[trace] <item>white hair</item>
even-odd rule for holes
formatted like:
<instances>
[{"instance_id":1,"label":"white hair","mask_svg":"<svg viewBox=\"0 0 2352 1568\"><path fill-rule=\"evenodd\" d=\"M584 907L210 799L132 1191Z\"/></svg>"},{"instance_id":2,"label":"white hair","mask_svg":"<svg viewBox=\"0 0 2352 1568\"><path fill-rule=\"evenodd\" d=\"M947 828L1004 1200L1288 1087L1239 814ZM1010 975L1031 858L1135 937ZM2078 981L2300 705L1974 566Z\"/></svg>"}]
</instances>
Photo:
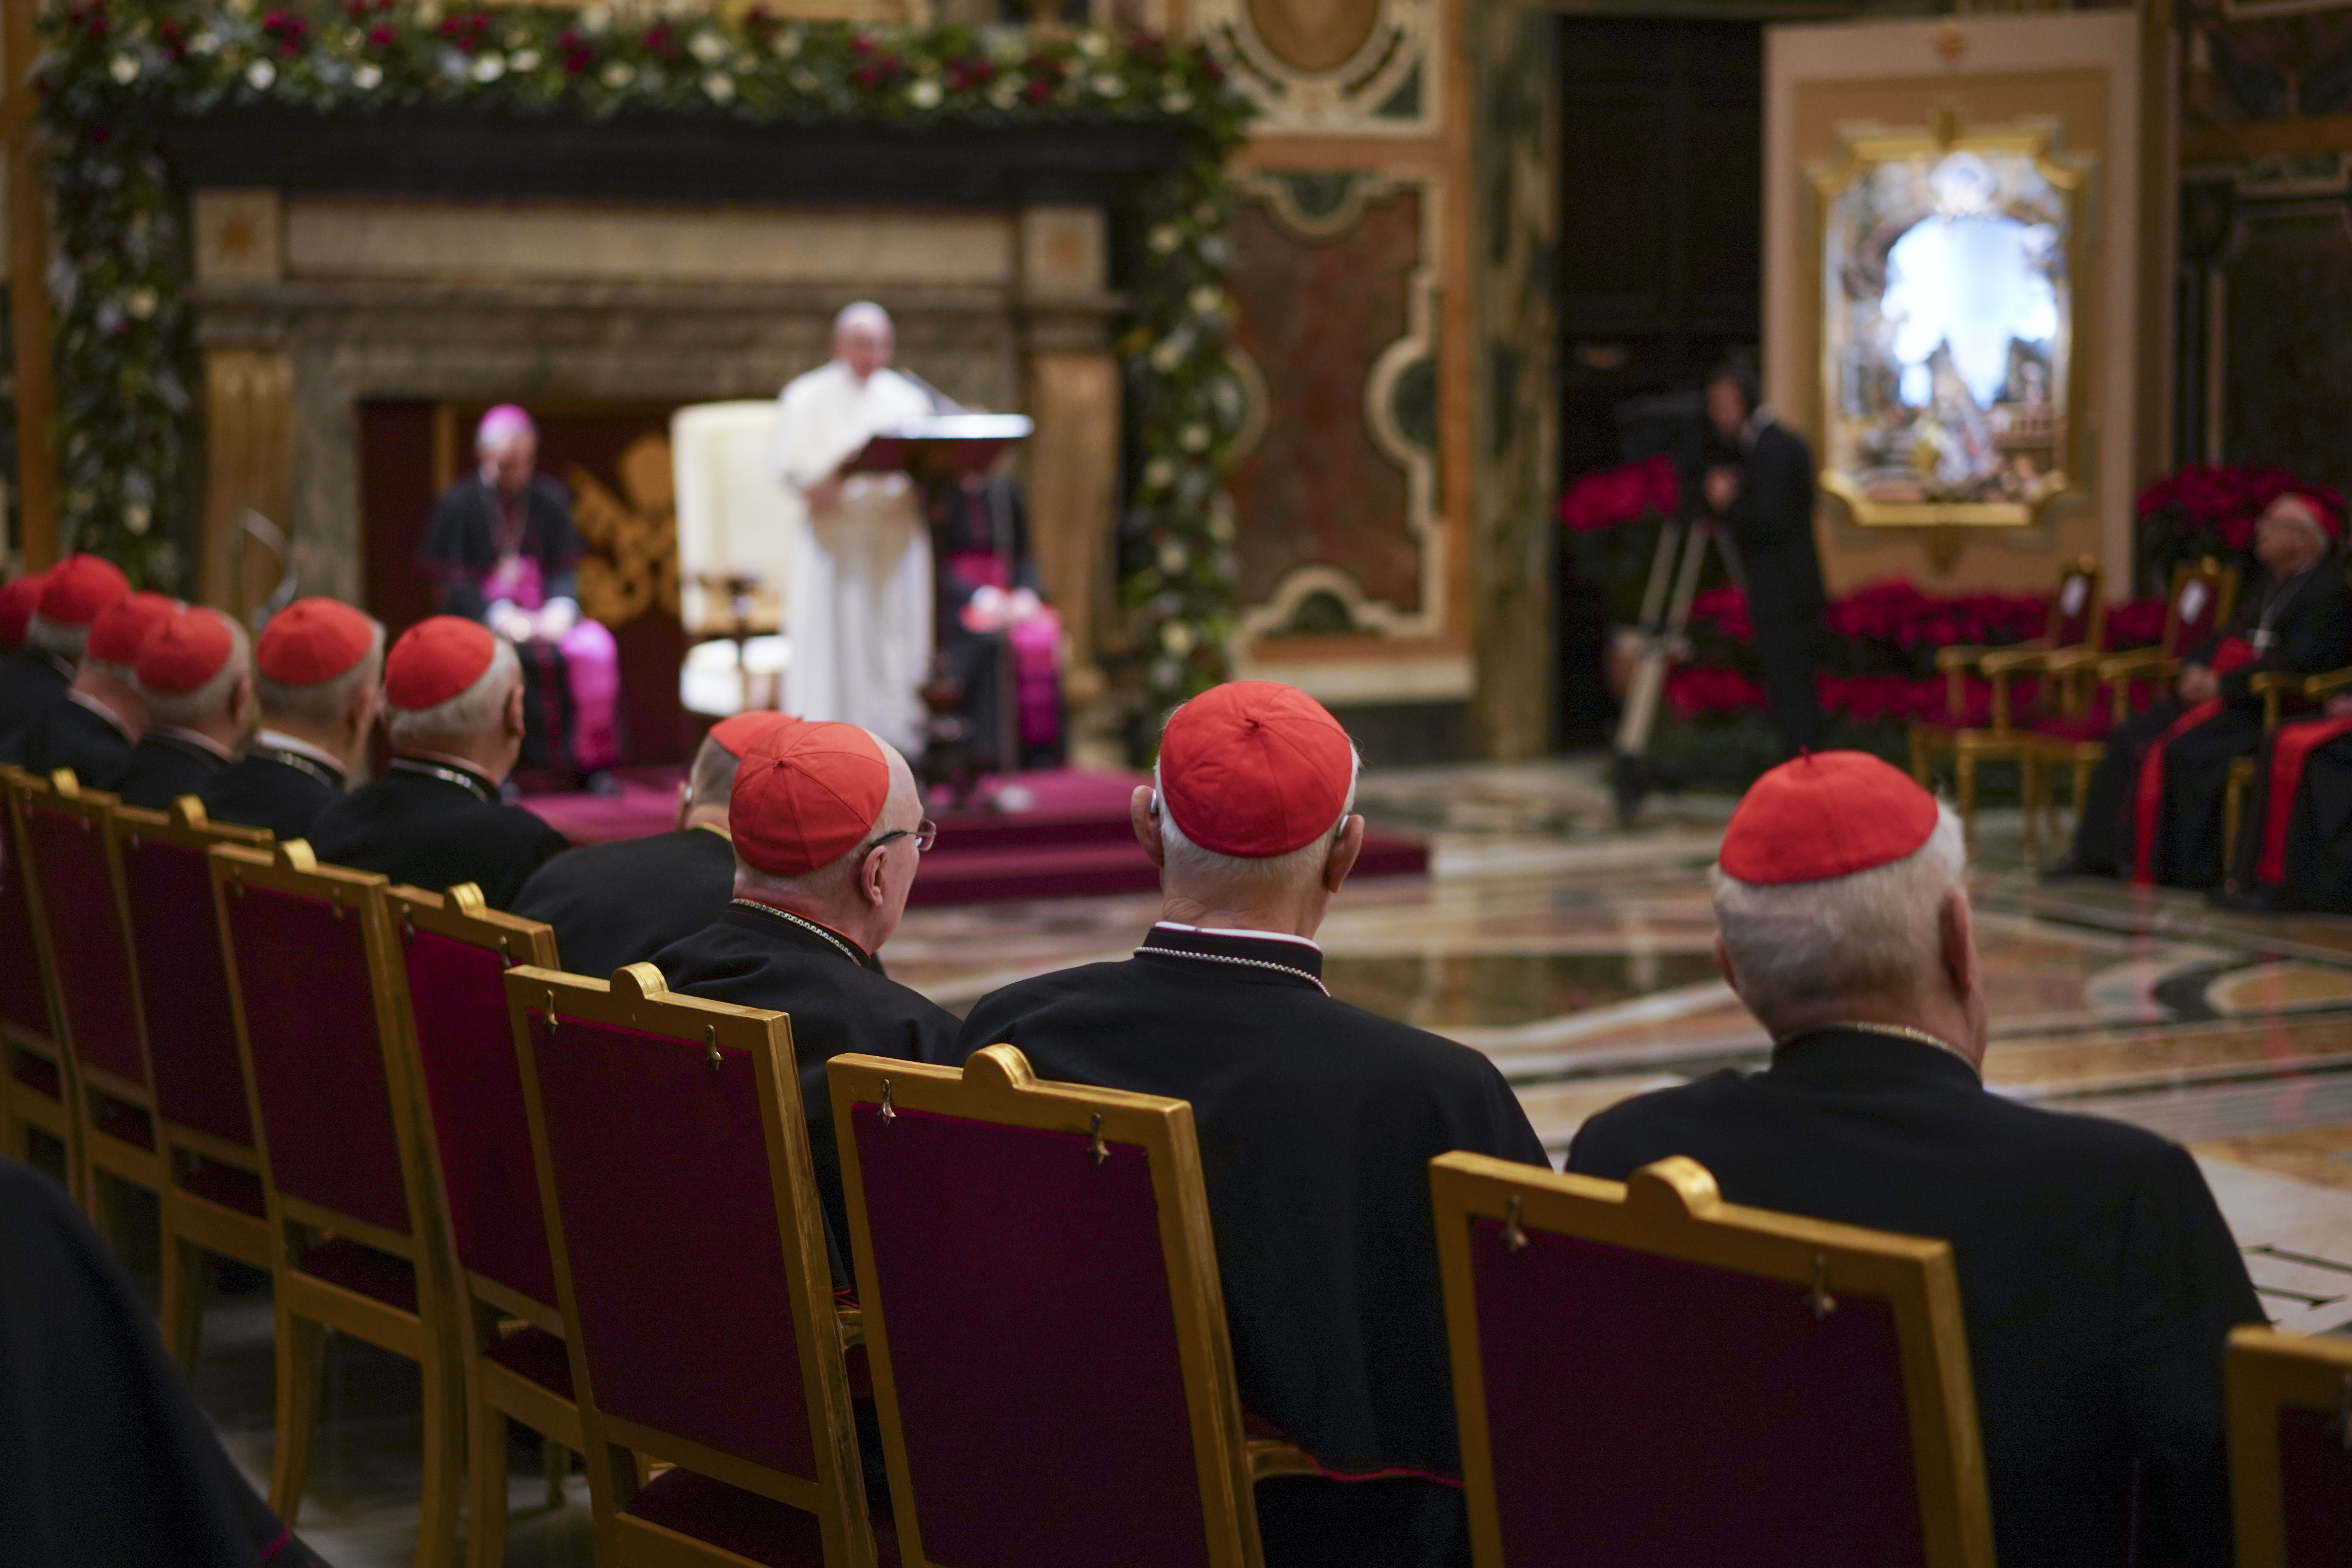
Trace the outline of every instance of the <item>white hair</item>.
<instances>
[{"instance_id":1,"label":"white hair","mask_svg":"<svg viewBox=\"0 0 2352 1568\"><path fill-rule=\"evenodd\" d=\"M152 725L191 728L226 710L237 683L251 670L251 649L249 635L234 618L208 609L202 613L214 615L228 627L232 639L231 652L220 669L199 687L183 693L158 692L134 676L133 683Z\"/></svg>"},{"instance_id":2,"label":"white hair","mask_svg":"<svg viewBox=\"0 0 2352 1568\"><path fill-rule=\"evenodd\" d=\"M299 686L282 683L257 672L255 689L264 718L281 717L330 729L341 723L353 694L364 687L380 682L387 634L383 623L371 619L373 640L370 651L342 673L321 681Z\"/></svg>"},{"instance_id":3,"label":"white hair","mask_svg":"<svg viewBox=\"0 0 2352 1568\"><path fill-rule=\"evenodd\" d=\"M920 803L919 788L900 752L869 730L867 733L882 750L887 765L894 760L900 765L889 768L890 784L886 799L858 844L826 864L803 874L785 876L762 871L744 861L739 848L736 857L736 882L739 890L765 898L817 908L827 907L847 892L880 825L906 802Z\"/></svg>"},{"instance_id":4,"label":"white hair","mask_svg":"<svg viewBox=\"0 0 2352 1568\"><path fill-rule=\"evenodd\" d=\"M35 649L79 661L85 654L90 626L87 623L77 626L47 619L36 613L28 621L26 635L27 645Z\"/></svg>"},{"instance_id":5,"label":"white hair","mask_svg":"<svg viewBox=\"0 0 2352 1568\"><path fill-rule=\"evenodd\" d=\"M1950 807L1939 804L1937 826L1917 851L1891 863L1828 880L1772 885L1741 882L1716 866L1709 874L1718 931L1741 997L1768 1026L1789 1010L1868 998L1912 998L1942 960L1942 913L1949 892L1964 887L1966 854L1961 825Z\"/></svg>"},{"instance_id":6,"label":"white hair","mask_svg":"<svg viewBox=\"0 0 2352 1568\"><path fill-rule=\"evenodd\" d=\"M1256 858L1224 855L1194 844L1180 826L1161 788L1158 763L1153 769L1154 798L1161 836L1165 873L1189 884L1205 881L1251 897L1309 881L1321 874L1330 846L1353 813L1362 759L1351 743L1351 778L1344 803L1332 826L1296 849L1273 857Z\"/></svg>"},{"instance_id":7,"label":"white hair","mask_svg":"<svg viewBox=\"0 0 2352 1568\"><path fill-rule=\"evenodd\" d=\"M393 744L400 750L434 749L433 742L466 742L492 729L501 721L510 691L521 681L520 659L512 645L503 637L494 637L494 657L483 674L463 692L432 707L414 710L387 707L387 726Z\"/></svg>"},{"instance_id":8,"label":"white hair","mask_svg":"<svg viewBox=\"0 0 2352 1568\"><path fill-rule=\"evenodd\" d=\"M835 337L860 326L877 327L885 331L894 331L892 319L884 308L873 301L862 300L846 305L835 316L832 331Z\"/></svg>"}]
</instances>

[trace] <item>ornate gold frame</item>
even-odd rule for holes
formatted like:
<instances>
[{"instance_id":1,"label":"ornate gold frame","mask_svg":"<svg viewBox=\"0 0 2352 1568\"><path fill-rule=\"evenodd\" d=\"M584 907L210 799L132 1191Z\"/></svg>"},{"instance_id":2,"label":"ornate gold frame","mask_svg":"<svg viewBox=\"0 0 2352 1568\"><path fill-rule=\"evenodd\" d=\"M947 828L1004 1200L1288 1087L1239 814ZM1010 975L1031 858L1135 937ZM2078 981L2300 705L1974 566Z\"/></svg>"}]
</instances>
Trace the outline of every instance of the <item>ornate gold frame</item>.
<instances>
[{"instance_id":1,"label":"ornate gold frame","mask_svg":"<svg viewBox=\"0 0 2352 1568\"><path fill-rule=\"evenodd\" d=\"M2086 508L2092 500L2083 482L2089 467L2086 361L2093 359L2091 338L2081 327L2080 286L2089 245L2084 237L2086 169L2060 158L2058 131L2049 126L1971 132L1948 105L1932 132L1841 137L1843 160L1807 171L1813 199L1805 239L1809 286L1819 290L1814 356L1819 439L1822 449L1818 482L1823 499L1834 503L1855 527L1917 529L2046 528L2061 513ZM1831 467L1829 426L1838 401L1832 304L1826 280L1827 220L1832 205L1873 166L1965 152L2026 157L2063 198L2067 226L2063 245L2067 274L2066 357L2063 399L2064 431L2057 484L2034 502L1883 502L1868 500L1845 475Z\"/></svg>"},{"instance_id":2,"label":"ornate gold frame","mask_svg":"<svg viewBox=\"0 0 2352 1568\"><path fill-rule=\"evenodd\" d=\"M1623 1184L1541 1169L1486 1156L1454 1152L1432 1160L1431 1177L1475 1568L1503 1568L1497 1489L1488 1426L1471 1253L1474 1221L1483 1219L1587 1239L1643 1254L1886 1301L1896 1328L1927 1568L1993 1568L1993 1538L1956 1269L1949 1244L1723 1203L1711 1173L1681 1155L1643 1167Z\"/></svg>"},{"instance_id":3,"label":"ornate gold frame","mask_svg":"<svg viewBox=\"0 0 2352 1568\"><path fill-rule=\"evenodd\" d=\"M2285 1405L2336 1412L2340 1419L2352 1419L2352 1344L2332 1337L2308 1337L2248 1325L2231 1331L2225 1352L2228 1435L2236 1552L2238 1568L2286 1568L2287 1553L2278 1438L2278 1413Z\"/></svg>"},{"instance_id":4,"label":"ornate gold frame","mask_svg":"<svg viewBox=\"0 0 2352 1568\"><path fill-rule=\"evenodd\" d=\"M887 1306L869 1226L856 1140L849 1134L855 1107L880 1104L1011 1127L1048 1130L1139 1148L1150 1169L1188 1409L1210 1568L1263 1568L1252 1487L1274 1476L1319 1474L1310 1458L1289 1443L1245 1437L1191 1105L1186 1101L1141 1093L1039 1080L1018 1048L999 1043L975 1051L961 1069L863 1055L835 1056L826 1066L849 1215L853 1252L903 1563L909 1568L941 1568L922 1551L921 1509L905 1445L888 1339Z\"/></svg>"}]
</instances>

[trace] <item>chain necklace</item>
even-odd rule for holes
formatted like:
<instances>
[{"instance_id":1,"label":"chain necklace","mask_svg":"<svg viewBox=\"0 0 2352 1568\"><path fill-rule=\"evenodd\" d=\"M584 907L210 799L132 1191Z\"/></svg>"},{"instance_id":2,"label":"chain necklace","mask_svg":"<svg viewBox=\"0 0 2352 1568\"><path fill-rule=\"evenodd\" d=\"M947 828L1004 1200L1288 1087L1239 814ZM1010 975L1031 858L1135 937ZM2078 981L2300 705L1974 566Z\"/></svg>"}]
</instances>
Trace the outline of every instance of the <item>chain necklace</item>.
<instances>
[{"instance_id":1,"label":"chain necklace","mask_svg":"<svg viewBox=\"0 0 2352 1568\"><path fill-rule=\"evenodd\" d=\"M864 961L845 940L818 923L784 910L747 899L737 898L730 900L733 906L753 910L787 921L824 940L854 963L863 966Z\"/></svg>"},{"instance_id":2,"label":"chain necklace","mask_svg":"<svg viewBox=\"0 0 2352 1568\"><path fill-rule=\"evenodd\" d=\"M486 804L491 803L492 796L483 781L463 771L413 758L399 757L389 763L389 771L401 771L436 778L466 789Z\"/></svg>"},{"instance_id":3,"label":"chain necklace","mask_svg":"<svg viewBox=\"0 0 2352 1568\"><path fill-rule=\"evenodd\" d=\"M313 759L294 752L257 743L250 749L249 755L268 760L306 773L331 790L341 791L344 782Z\"/></svg>"},{"instance_id":4,"label":"chain necklace","mask_svg":"<svg viewBox=\"0 0 2352 1568\"><path fill-rule=\"evenodd\" d=\"M1297 966L1265 960L1234 955L1194 952L1164 946L1144 945L1134 950L1135 956L1154 955L1245 966L1289 974L1306 980L1328 997L1330 994L1328 987L1320 978L1309 971Z\"/></svg>"},{"instance_id":5,"label":"chain necklace","mask_svg":"<svg viewBox=\"0 0 2352 1568\"><path fill-rule=\"evenodd\" d=\"M1930 1046L1961 1059L1981 1079L1981 1068L1956 1046L1926 1031L1904 1026L1865 1021L1836 1021L1804 1027L1773 1042L1777 1049L1820 1033L1837 1030L1860 1032L1902 1038Z\"/></svg>"}]
</instances>

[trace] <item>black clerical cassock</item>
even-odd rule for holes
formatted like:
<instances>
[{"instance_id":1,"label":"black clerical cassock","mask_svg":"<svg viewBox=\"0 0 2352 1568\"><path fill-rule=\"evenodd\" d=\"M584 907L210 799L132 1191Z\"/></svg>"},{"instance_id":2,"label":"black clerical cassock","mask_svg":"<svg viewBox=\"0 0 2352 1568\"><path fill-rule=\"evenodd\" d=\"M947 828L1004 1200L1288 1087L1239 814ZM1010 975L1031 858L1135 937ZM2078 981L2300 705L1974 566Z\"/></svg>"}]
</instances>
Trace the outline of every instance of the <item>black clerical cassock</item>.
<instances>
[{"instance_id":1,"label":"black clerical cassock","mask_svg":"<svg viewBox=\"0 0 2352 1568\"><path fill-rule=\"evenodd\" d=\"M1269 1565L1467 1563L1448 1356L1427 1175L1432 1157L1456 1149L1544 1165L1547 1156L1511 1090L1489 1058L1467 1047L1331 999L1321 982L1321 950L1299 939L1161 925L1129 962L1092 965L1019 983L982 999L940 1061L958 1065L970 1051L1005 1041L1023 1050L1040 1078L1181 1098L1192 1104L1242 1400L1339 1478L1394 1479L1381 1486L1293 1479L1256 1489Z\"/></svg>"},{"instance_id":2,"label":"black clerical cassock","mask_svg":"<svg viewBox=\"0 0 2352 1568\"><path fill-rule=\"evenodd\" d=\"M824 1063L835 1055L856 1052L909 1060L943 1060L956 1032L957 1019L919 993L880 975L864 948L817 921L749 900L737 900L704 929L657 952L651 959L672 992L789 1014L816 1183L838 1257L847 1258L849 1229Z\"/></svg>"},{"instance_id":3,"label":"black clerical cassock","mask_svg":"<svg viewBox=\"0 0 2352 1568\"><path fill-rule=\"evenodd\" d=\"M489 908L507 910L532 871L569 846L562 833L521 806L500 804L496 787L485 776L457 763L395 756L383 777L339 799L319 815L307 836L318 860L385 874L392 881L438 892L458 883L476 882Z\"/></svg>"},{"instance_id":4,"label":"black clerical cassock","mask_svg":"<svg viewBox=\"0 0 2352 1568\"><path fill-rule=\"evenodd\" d=\"M38 649L25 647L12 651L0 660L0 761L20 762L23 739L34 725L63 698L75 672L72 660Z\"/></svg>"},{"instance_id":5,"label":"black clerical cassock","mask_svg":"<svg viewBox=\"0 0 2352 1568\"><path fill-rule=\"evenodd\" d=\"M2184 652L2184 662L2208 666L2220 676L2220 697L2193 706L2171 696L2116 728L2081 805L2071 868L2128 875L2136 880L2196 887L2219 881L2222 866L2221 819L2229 762L2254 751L2262 737L2262 705L2250 688L2252 676L2270 669L2313 673L2344 664L2352 637L2352 605L2330 557L2283 580L2263 574L2222 633Z\"/></svg>"},{"instance_id":6,"label":"black clerical cassock","mask_svg":"<svg viewBox=\"0 0 2352 1568\"><path fill-rule=\"evenodd\" d=\"M85 693L70 692L55 703L17 739L16 750L20 766L44 779L60 767L72 770L80 786L110 791L117 788L129 766L136 742L129 729Z\"/></svg>"},{"instance_id":7,"label":"black clerical cassock","mask_svg":"<svg viewBox=\"0 0 2352 1568\"><path fill-rule=\"evenodd\" d=\"M1723 516L1744 567L1750 623L1769 715L1785 749L1790 752L1820 744L1825 724L1815 684L1826 599L1813 530L1815 490L1811 456L1802 438L1769 419L1742 437L1741 479L1738 494Z\"/></svg>"},{"instance_id":8,"label":"black clerical cassock","mask_svg":"<svg viewBox=\"0 0 2352 1568\"><path fill-rule=\"evenodd\" d=\"M603 978L624 965L648 960L666 947L707 927L726 911L731 899L736 859L727 830L710 825L587 847L557 857L533 873L512 905L512 912L552 927L562 963L571 972Z\"/></svg>"},{"instance_id":9,"label":"black clerical cassock","mask_svg":"<svg viewBox=\"0 0 2352 1568\"><path fill-rule=\"evenodd\" d=\"M122 773L117 790L125 805L167 812L173 800L183 795L198 795L228 767L231 759L204 737L186 731L151 728L140 740Z\"/></svg>"},{"instance_id":10,"label":"black clerical cassock","mask_svg":"<svg viewBox=\"0 0 2352 1568\"><path fill-rule=\"evenodd\" d=\"M1570 1171L1615 1180L1668 1155L1688 1155L1709 1169L1728 1202L1952 1242L2001 1568L2096 1568L2136 1561L2219 1567L2229 1560L2229 1495L2223 1441L2222 1348L2231 1327L2263 1320L2236 1246L2190 1155L2151 1133L2122 1123L2033 1109L1983 1089L1973 1064L1947 1047L1910 1032L1834 1025L1784 1039L1765 1073L1726 1072L1626 1101L1586 1121L1569 1153ZM2136 1472L2157 1549L2126 1558Z\"/></svg>"},{"instance_id":11,"label":"black clerical cassock","mask_svg":"<svg viewBox=\"0 0 2352 1568\"><path fill-rule=\"evenodd\" d=\"M197 794L210 821L266 828L279 841L308 837L319 816L345 793L344 771L312 748L289 743L289 738L266 730L244 757L213 777Z\"/></svg>"}]
</instances>

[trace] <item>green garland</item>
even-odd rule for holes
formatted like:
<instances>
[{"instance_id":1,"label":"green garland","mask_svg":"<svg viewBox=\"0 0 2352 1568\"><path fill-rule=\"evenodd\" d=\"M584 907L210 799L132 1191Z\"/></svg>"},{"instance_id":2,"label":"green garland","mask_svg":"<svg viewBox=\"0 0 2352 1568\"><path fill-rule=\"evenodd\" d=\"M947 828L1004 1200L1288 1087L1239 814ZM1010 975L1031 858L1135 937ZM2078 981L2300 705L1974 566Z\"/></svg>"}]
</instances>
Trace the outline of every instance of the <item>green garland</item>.
<instances>
[{"instance_id":1,"label":"green garland","mask_svg":"<svg viewBox=\"0 0 2352 1568\"><path fill-rule=\"evenodd\" d=\"M1121 282L1134 300L1133 321L1118 342L1126 370L1129 500L1120 528L1121 654L1145 695L1164 707L1224 678L1234 613L1234 524L1223 488L1240 411L1227 362L1234 306L1224 286L1225 159L1242 141L1252 109L1204 48L1098 31L895 27L777 20L758 8L695 18L618 21L607 6L446 8L431 0L351 0L332 20L246 1L78 0L44 15L47 50L37 66L56 216L50 289L56 312L62 533L72 547L113 556L144 582L178 577L173 541L194 513L188 468L194 355L184 303L184 196L160 152L164 126L224 108L270 105L341 115L433 106L599 119L628 110L724 117L777 129L844 122L905 126L1159 124L1182 132L1176 167L1136 183L1118 217Z\"/></svg>"}]
</instances>

